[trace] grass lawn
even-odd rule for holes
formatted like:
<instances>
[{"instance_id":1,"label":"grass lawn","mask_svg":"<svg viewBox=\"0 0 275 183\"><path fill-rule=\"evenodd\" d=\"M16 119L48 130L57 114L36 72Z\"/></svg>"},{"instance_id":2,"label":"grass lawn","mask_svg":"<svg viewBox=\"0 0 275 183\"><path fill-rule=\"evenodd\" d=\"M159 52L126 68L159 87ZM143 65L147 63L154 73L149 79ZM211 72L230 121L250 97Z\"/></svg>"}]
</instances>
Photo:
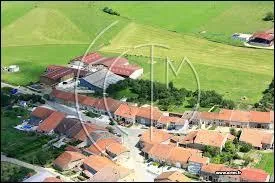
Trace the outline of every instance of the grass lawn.
<instances>
[{"instance_id":1,"label":"grass lawn","mask_svg":"<svg viewBox=\"0 0 275 183\"><path fill-rule=\"evenodd\" d=\"M267 50L251 49L231 46L215 43L202 39L197 38L190 36L183 36L179 34L147 26L131 23L118 34L112 41L110 45L101 49L102 52L120 53L134 46L147 43L158 43L166 45L171 48L167 50L160 48L155 48L154 52L156 57L164 58L161 60L157 60L154 65L153 80L166 83L166 67L168 71L168 82L173 81L176 87L182 87L193 90L198 88L195 76L192 69L188 64L184 64L180 67L181 62L184 57L187 57L194 67L199 77L201 89L208 90L215 90L223 95L227 98L236 101L245 96L247 99L247 103L253 103L260 99L261 93L268 85L272 79L273 75L274 60L273 58L274 52ZM130 50L128 54L137 56L129 56L128 59L144 68L143 79L150 79L150 62L149 58L141 56L150 56L149 47L140 49ZM167 55L172 60L173 65L176 70L180 68L177 77L172 71L171 67L167 67L165 60Z\"/></svg>"},{"instance_id":2,"label":"grass lawn","mask_svg":"<svg viewBox=\"0 0 275 183\"><path fill-rule=\"evenodd\" d=\"M6 117L1 116L1 152L3 152L9 156L26 162L35 164L44 165L49 163L59 155L63 151L60 149L51 149L45 150L41 147L45 144L51 139L51 137L45 136L39 136L34 133L30 133L22 132L14 128L13 127L20 123L20 119L16 118Z\"/></svg>"},{"instance_id":3,"label":"grass lawn","mask_svg":"<svg viewBox=\"0 0 275 183\"><path fill-rule=\"evenodd\" d=\"M5 162L1 162L1 182L22 182L25 177L31 174L33 174L36 172L32 170L27 168L16 165L11 163Z\"/></svg>"},{"instance_id":4,"label":"grass lawn","mask_svg":"<svg viewBox=\"0 0 275 183\"><path fill-rule=\"evenodd\" d=\"M198 32L205 31L204 35L201 36L211 40L230 44L234 43L230 38L232 34L237 32L250 33L261 30L267 29L273 27L273 23L262 21L262 19L266 13L273 10L274 6L274 2L217 2L211 1L213 2L135 2L119 3L117 2L109 3L104 2L102 7L106 6L110 7L119 12L121 16L125 16L138 23L146 25L151 25L156 27L160 27L167 30L187 34L198 34Z\"/></svg>"},{"instance_id":5,"label":"grass lawn","mask_svg":"<svg viewBox=\"0 0 275 183\"><path fill-rule=\"evenodd\" d=\"M274 153L262 153L262 157L260 161L261 162L257 162L259 163L254 166L257 168L262 169L269 173L271 176L274 172Z\"/></svg>"}]
</instances>

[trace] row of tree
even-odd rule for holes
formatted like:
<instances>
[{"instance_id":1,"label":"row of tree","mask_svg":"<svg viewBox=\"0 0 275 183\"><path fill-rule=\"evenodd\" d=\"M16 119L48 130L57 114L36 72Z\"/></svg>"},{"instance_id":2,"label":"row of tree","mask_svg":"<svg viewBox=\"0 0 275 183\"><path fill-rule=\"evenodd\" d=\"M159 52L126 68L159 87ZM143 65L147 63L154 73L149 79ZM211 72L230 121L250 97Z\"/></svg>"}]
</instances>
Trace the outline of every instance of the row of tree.
<instances>
[{"instance_id":1,"label":"row of tree","mask_svg":"<svg viewBox=\"0 0 275 183\"><path fill-rule=\"evenodd\" d=\"M183 103L188 97L187 101L190 107L194 107L198 101L198 91L193 92L184 88L179 89L174 86L173 82L169 82L168 87L164 84L157 82L152 82L148 80L138 80L126 79L114 84L110 85L107 89L107 93L112 96L116 96L115 93L126 89L130 89L131 93L138 94L133 97L128 98L127 101L131 102L135 102L140 104L144 104L152 101L158 105L162 110L168 110L170 106L178 106L183 105ZM200 107L211 107L214 105L218 105L224 108L234 109L235 105L234 102L230 100L223 99L222 95L219 94L212 90L213 91L200 91Z\"/></svg>"}]
</instances>

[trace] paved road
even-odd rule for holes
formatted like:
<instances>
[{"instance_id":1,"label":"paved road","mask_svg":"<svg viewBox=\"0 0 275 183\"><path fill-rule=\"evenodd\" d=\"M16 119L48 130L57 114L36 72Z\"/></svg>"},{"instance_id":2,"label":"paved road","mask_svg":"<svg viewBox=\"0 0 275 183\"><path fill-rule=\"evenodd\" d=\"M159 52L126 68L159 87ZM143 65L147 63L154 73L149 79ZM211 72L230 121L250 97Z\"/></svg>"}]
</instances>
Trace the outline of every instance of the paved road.
<instances>
[{"instance_id":1,"label":"paved road","mask_svg":"<svg viewBox=\"0 0 275 183\"><path fill-rule=\"evenodd\" d=\"M42 97L43 94L33 91L25 87L19 86L15 86L7 83L1 82L1 88L4 87L10 87L18 89L18 91L19 91L25 94L32 94L41 95Z\"/></svg>"},{"instance_id":2,"label":"paved road","mask_svg":"<svg viewBox=\"0 0 275 183\"><path fill-rule=\"evenodd\" d=\"M26 182L41 182L47 177L54 176L59 176L64 180L72 182L71 181L69 178L65 177L62 175L54 171L53 169L45 168L35 165L30 164L13 158L10 158L2 154L1 155L1 161L9 162L17 165L22 166L27 168L32 169L37 172L36 174L32 176L25 180L23 181Z\"/></svg>"}]
</instances>

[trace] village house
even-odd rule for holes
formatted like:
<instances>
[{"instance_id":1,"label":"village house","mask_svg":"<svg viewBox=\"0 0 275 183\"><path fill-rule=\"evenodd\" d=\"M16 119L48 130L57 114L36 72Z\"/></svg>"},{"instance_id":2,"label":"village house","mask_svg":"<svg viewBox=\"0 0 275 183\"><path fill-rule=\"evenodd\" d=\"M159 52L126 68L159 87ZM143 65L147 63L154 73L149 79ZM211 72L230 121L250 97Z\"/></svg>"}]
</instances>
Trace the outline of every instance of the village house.
<instances>
[{"instance_id":1,"label":"village house","mask_svg":"<svg viewBox=\"0 0 275 183\"><path fill-rule=\"evenodd\" d=\"M136 106L134 106L130 104L124 103L123 104L122 103L116 111L115 111L114 115L114 119L117 121L122 121L122 122L127 124L131 124L135 123L137 112L138 114L139 108Z\"/></svg>"},{"instance_id":2,"label":"village house","mask_svg":"<svg viewBox=\"0 0 275 183\"><path fill-rule=\"evenodd\" d=\"M106 150L107 146L109 146L111 144L116 143L120 143L120 141L118 139L114 138L103 138L98 140L90 146L84 149L84 153L85 152L90 155L107 155Z\"/></svg>"},{"instance_id":3,"label":"village house","mask_svg":"<svg viewBox=\"0 0 275 183\"><path fill-rule=\"evenodd\" d=\"M206 164L209 160L208 158L204 157L202 157L202 152L198 150L187 148L178 147L173 145L167 144L154 144L147 152L148 156L147 157L148 159L152 159L153 161L161 163L165 163L167 165L173 166L178 168L182 168L186 169L187 168L189 163L189 159L191 158L191 162L197 163L201 163L201 165L202 165Z\"/></svg>"},{"instance_id":4,"label":"village house","mask_svg":"<svg viewBox=\"0 0 275 183\"><path fill-rule=\"evenodd\" d=\"M225 166L222 164L214 164L210 163L210 164L203 165L200 172L200 176L204 179L203 180L214 182L218 182L218 181L220 177L220 175L217 175L216 172L218 171L222 171L222 170Z\"/></svg>"},{"instance_id":5,"label":"village house","mask_svg":"<svg viewBox=\"0 0 275 183\"><path fill-rule=\"evenodd\" d=\"M66 115L64 113L56 111L55 111L50 115L47 118L41 122L36 130L38 132L44 133L51 134L55 131L54 130L58 125L65 117Z\"/></svg>"},{"instance_id":6,"label":"village house","mask_svg":"<svg viewBox=\"0 0 275 183\"><path fill-rule=\"evenodd\" d=\"M163 129L173 130L172 129L178 130L182 128L183 128L184 124L185 124L185 120L179 117L173 116L166 116L162 115L158 120L155 125L155 127Z\"/></svg>"},{"instance_id":7,"label":"village house","mask_svg":"<svg viewBox=\"0 0 275 183\"><path fill-rule=\"evenodd\" d=\"M115 163L106 157L97 155L92 155L84 159L83 165L84 169L89 171L90 173L94 174L106 167L111 167L115 166Z\"/></svg>"},{"instance_id":8,"label":"village house","mask_svg":"<svg viewBox=\"0 0 275 183\"><path fill-rule=\"evenodd\" d=\"M169 172L164 172L157 176L154 180L154 182L191 182L191 179L187 177L180 172L176 171L167 171Z\"/></svg>"},{"instance_id":9,"label":"village house","mask_svg":"<svg viewBox=\"0 0 275 183\"><path fill-rule=\"evenodd\" d=\"M186 135L184 139L180 142L179 141L179 146L185 147L196 148L194 149L204 150L205 146L210 146L218 148L221 151L225 144L225 143L230 136L229 137L229 133L223 133L215 131L202 130L199 130L191 132L190 133Z\"/></svg>"},{"instance_id":10,"label":"village house","mask_svg":"<svg viewBox=\"0 0 275 183\"><path fill-rule=\"evenodd\" d=\"M266 172L264 170L253 168L244 168L240 170L242 171L240 172L242 172L240 178L242 183L243 182L269 182L270 178L270 175Z\"/></svg>"},{"instance_id":11,"label":"village house","mask_svg":"<svg viewBox=\"0 0 275 183\"><path fill-rule=\"evenodd\" d=\"M87 157L78 152L68 151L66 151L64 152L54 160L53 165L56 168L62 171L72 169L77 166L80 166L85 158Z\"/></svg>"},{"instance_id":12,"label":"village house","mask_svg":"<svg viewBox=\"0 0 275 183\"><path fill-rule=\"evenodd\" d=\"M134 176L130 176L133 175L134 171L124 167L117 165L113 166L107 166L103 168L93 175L89 180L89 182L129 182L134 180L130 178Z\"/></svg>"},{"instance_id":13,"label":"village house","mask_svg":"<svg viewBox=\"0 0 275 183\"><path fill-rule=\"evenodd\" d=\"M140 148L142 149L143 148L147 145L147 149L148 148L148 144L159 144L161 143L168 144L170 140L173 136L174 135L169 134L166 132L162 130L151 127L151 129L149 129L142 134L141 135L138 143Z\"/></svg>"},{"instance_id":14,"label":"village house","mask_svg":"<svg viewBox=\"0 0 275 183\"><path fill-rule=\"evenodd\" d=\"M54 111L54 110L44 107L38 106L40 107L37 107L32 111L30 115L30 119L28 123L31 125L36 126L37 126L44 120L50 116Z\"/></svg>"},{"instance_id":15,"label":"village house","mask_svg":"<svg viewBox=\"0 0 275 183\"><path fill-rule=\"evenodd\" d=\"M145 125L150 126L154 126L160 118L162 116L162 112L156 107L150 106L148 107L140 107L136 115L136 122Z\"/></svg>"},{"instance_id":16,"label":"village house","mask_svg":"<svg viewBox=\"0 0 275 183\"><path fill-rule=\"evenodd\" d=\"M261 149L269 149L273 148L274 142L274 136L272 132L264 131L265 130L251 129L242 129L242 132L239 139L241 142L245 142L250 144L255 148L260 150Z\"/></svg>"},{"instance_id":17,"label":"village house","mask_svg":"<svg viewBox=\"0 0 275 183\"><path fill-rule=\"evenodd\" d=\"M93 105L93 108L94 112L99 113L97 114L107 115L111 115L112 118L114 118L114 114L115 112L120 106L123 102L122 102L118 100L113 99L109 97L105 98L98 99Z\"/></svg>"},{"instance_id":18,"label":"village house","mask_svg":"<svg viewBox=\"0 0 275 183\"><path fill-rule=\"evenodd\" d=\"M194 113L190 111L185 112L183 116L184 116L184 118L189 120L189 124L199 125L200 124L213 125L230 127L241 128L254 128L273 129L274 123L274 113L273 111L267 112L249 111L231 110L225 109L221 109L220 112L198 112Z\"/></svg>"},{"instance_id":19,"label":"village house","mask_svg":"<svg viewBox=\"0 0 275 183\"><path fill-rule=\"evenodd\" d=\"M78 103L79 108L83 110L89 110L93 111L94 109L94 105L97 101L98 100L97 98L89 97L85 95L78 94L76 95L75 93L67 92L55 89L54 88L50 94L51 101L52 100L58 103L72 107L76 107L76 106ZM77 104L76 103L77 100Z\"/></svg>"},{"instance_id":20,"label":"village house","mask_svg":"<svg viewBox=\"0 0 275 183\"><path fill-rule=\"evenodd\" d=\"M69 138L71 138L82 143L77 146L82 147L87 146L95 142L100 139L107 138L119 138L115 136L108 132L108 130L103 127L87 122L82 123L79 119L75 118L64 118L58 125L55 129L55 133L62 135L64 135Z\"/></svg>"}]
</instances>

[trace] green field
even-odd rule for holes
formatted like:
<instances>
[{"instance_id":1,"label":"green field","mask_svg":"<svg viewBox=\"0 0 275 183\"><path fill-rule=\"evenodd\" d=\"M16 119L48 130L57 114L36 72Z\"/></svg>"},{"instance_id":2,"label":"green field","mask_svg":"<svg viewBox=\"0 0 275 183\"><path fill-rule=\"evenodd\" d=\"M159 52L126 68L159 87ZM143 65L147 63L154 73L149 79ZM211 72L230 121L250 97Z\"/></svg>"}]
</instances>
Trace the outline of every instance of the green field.
<instances>
[{"instance_id":1,"label":"green field","mask_svg":"<svg viewBox=\"0 0 275 183\"><path fill-rule=\"evenodd\" d=\"M34 174L35 172L33 170L23 167L10 163L6 162L1 162L1 182L22 182L25 177L31 174Z\"/></svg>"},{"instance_id":2,"label":"green field","mask_svg":"<svg viewBox=\"0 0 275 183\"><path fill-rule=\"evenodd\" d=\"M262 169L269 173L271 176L274 172L274 153L262 153L262 157L260 161L255 167L258 168Z\"/></svg>"},{"instance_id":3,"label":"green field","mask_svg":"<svg viewBox=\"0 0 275 183\"><path fill-rule=\"evenodd\" d=\"M170 51L157 49L155 51L156 56L164 58L168 56L174 60L174 65L179 64L181 59L185 56L191 61L199 75L201 89L214 89L228 98L238 101L243 96L247 97L247 103L253 103L260 99L261 93L273 78L273 51L235 47L217 43L202 38L205 37L226 43L230 35L235 32L252 32L272 27L272 23L261 21L266 12L273 10L273 2L148 2L144 3L138 2L121 3L117 2L69 2L65 5L60 2L1 2L1 8L2 21L1 30L3 37L1 45L1 51L2 67L17 63L20 67L20 73L1 74L2 80L15 84L24 85L32 81L37 81L47 65L52 64L65 65L73 57L84 53L94 38L105 28L113 22L118 21L118 23L104 34L90 50L99 50L106 53L119 54L126 49L139 44L152 43L160 43L170 47ZM196 89L196 84L194 76L189 67L184 66L177 77L173 76L170 69L169 74L169 79L175 82L175 86L190 89ZM155 71L153 80L165 82L165 64L162 60L154 64ZM130 56L129 61L140 64L145 69L144 79L149 79L149 72L150 66L147 58ZM100 10L107 5L120 13L120 17L107 14ZM148 56L150 52L146 49L133 50L128 54ZM197 35L201 31L206 31L205 35Z\"/></svg>"},{"instance_id":4,"label":"green field","mask_svg":"<svg viewBox=\"0 0 275 183\"><path fill-rule=\"evenodd\" d=\"M42 146L48 142L51 138L47 136L39 136L34 133L30 133L22 132L13 127L20 123L20 119L16 117L10 118L12 117L4 117L1 113L1 152L7 154L7 156L11 157L34 164L43 165L50 163L63 151L58 149L54 150L53 149L43 150Z\"/></svg>"}]
</instances>

